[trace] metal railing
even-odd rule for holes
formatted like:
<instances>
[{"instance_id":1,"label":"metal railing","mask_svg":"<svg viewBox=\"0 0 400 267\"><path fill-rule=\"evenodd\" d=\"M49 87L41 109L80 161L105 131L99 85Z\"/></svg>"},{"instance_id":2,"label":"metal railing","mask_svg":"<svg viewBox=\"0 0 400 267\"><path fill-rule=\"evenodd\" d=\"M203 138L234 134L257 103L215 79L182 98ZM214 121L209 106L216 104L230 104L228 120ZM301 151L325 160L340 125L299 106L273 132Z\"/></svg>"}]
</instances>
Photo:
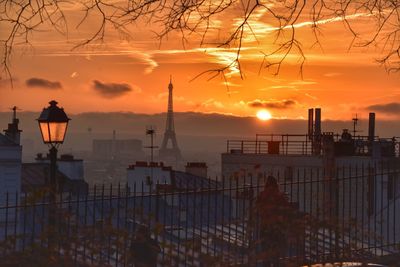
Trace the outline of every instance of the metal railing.
<instances>
[{"instance_id":1,"label":"metal railing","mask_svg":"<svg viewBox=\"0 0 400 267\"><path fill-rule=\"evenodd\" d=\"M313 155L322 153L322 136L317 136L289 134L257 134L255 140L227 140L226 152L234 154L270 154L293 155ZM355 148L354 155L370 155L370 142L367 136L357 136L352 139L352 141ZM395 156L399 157L399 137L387 138L379 138L377 135L374 139L374 142L383 145L393 144L394 148L393 148ZM335 143L341 141L341 135L337 134L331 134Z\"/></svg>"},{"instance_id":2,"label":"metal railing","mask_svg":"<svg viewBox=\"0 0 400 267\"><path fill-rule=\"evenodd\" d=\"M149 229L148 241L157 244L156 254L159 266L201 266L205 264L250 265L263 260L258 256L270 248L262 242L277 242L272 239L262 240L263 225L268 225L268 220L281 220L276 218L265 218L262 214L263 208L280 210L280 203L259 202L271 177L266 173L254 171L240 177L224 178L217 181L211 179L186 186L181 183L179 187L155 186L150 193L144 193L146 184L136 184L130 188L126 185L93 187L90 194L83 195L78 192L63 193L58 195L56 225L48 225L49 202L46 193L6 194L0 208L0 260L6 262L23 259L22 254L49 249L48 233L55 233L55 247L52 251L61 258L69 259L72 265L87 263L94 265L129 266L138 258L134 245L139 229ZM272 172L278 184L278 192L284 195L297 219L304 222L295 239L285 236L283 229L279 240L289 240L274 262L294 261L299 264L307 264L331 261L371 261L384 263L399 254L400 234L400 170L398 165L373 164L373 165L343 166L332 171L321 169L301 169L293 171L289 177L285 172L278 170ZM274 231L281 231L278 224Z\"/></svg>"}]
</instances>

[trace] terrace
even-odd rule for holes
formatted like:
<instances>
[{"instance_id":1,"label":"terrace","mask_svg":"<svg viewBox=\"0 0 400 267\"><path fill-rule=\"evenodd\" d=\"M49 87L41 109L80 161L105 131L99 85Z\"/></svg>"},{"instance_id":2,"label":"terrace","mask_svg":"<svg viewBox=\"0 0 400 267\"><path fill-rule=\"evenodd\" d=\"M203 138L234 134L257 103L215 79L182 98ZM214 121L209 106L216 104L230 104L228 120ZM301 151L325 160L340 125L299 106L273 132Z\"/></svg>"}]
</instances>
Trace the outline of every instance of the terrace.
<instances>
[{"instance_id":1,"label":"terrace","mask_svg":"<svg viewBox=\"0 0 400 267\"><path fill-rule=\"evenodd\" d=\"M354 138L343 133L341 134L325 133L321 135L295 134L256 134L255 140L228 140L226 153L231 154L261 154L284 155L324 155L324 143L328 144L325 140L333 142L334 150L336 156L362 156L379 155L383 157L399 157L399 145L400 137L384 138L376 136L371 141L368 136L357 136Z\"/></svg>"}]
</instances>

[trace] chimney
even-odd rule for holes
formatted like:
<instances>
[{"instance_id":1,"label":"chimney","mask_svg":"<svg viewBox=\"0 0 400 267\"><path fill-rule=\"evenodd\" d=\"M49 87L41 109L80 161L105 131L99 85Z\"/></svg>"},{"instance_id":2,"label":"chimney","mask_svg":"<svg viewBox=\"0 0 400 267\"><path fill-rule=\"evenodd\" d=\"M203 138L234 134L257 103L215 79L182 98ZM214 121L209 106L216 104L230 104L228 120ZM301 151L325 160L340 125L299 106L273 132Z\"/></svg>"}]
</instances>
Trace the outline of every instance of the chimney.
<instances>
[{"instance_id":1,"label":"chimney","mask_svg":"<svg viewBox=\"0 0 400 267\"><path fill-rule=\"evenodd\" d=\"M207 166L205 162L188 162L185 168L187 173L201 177L203 177L207 178Z\"/></svg>"},{"instance_id":2,"label":"chimney","mask_svg":"<svg viewBox=\"0 0 400 267\"><path fill-rule=\"evenodd\" d=\"M315 111L315 134L316 136L320 136L321 134L321 108L316 108Z\"/></svg>"},{"instance_id":3,"label":"chimney","mask_svg":"<svg viewBox=\"0 0 400 267\"><path fill-rule=\"evenodd\" d=\"M369 142L373 142L374 141L375 133L375 113L369 113L369 123L368 138Z\"/></svg>"},{"instance_id":4,"label":"chimney","mask_svg":"<svg viewBox=\"0 0 400 267\"><path fill-rule=\"evenodd\" d=\"M313 136L314 126L314 119L313 112L314 114L314 109L309 109L308 112L308 135L310 140L312 140Z\"/></svg>"},{"instance_id":5,"label":"chimney","mask_svg":"<svg viewBox=\"0 0 400 267\"><path fill-rule=\"evenodd\" d=\"M16 113L17 107L15 106L11 109L13 110L13 114L12 123L10 123L9 122L8 127L5 131L4 129L5 135L5 136L18 145L20 144L20 133L23 131L18 128L19 120L18 118L17 120Z\"/></svg>"}]
</instances>

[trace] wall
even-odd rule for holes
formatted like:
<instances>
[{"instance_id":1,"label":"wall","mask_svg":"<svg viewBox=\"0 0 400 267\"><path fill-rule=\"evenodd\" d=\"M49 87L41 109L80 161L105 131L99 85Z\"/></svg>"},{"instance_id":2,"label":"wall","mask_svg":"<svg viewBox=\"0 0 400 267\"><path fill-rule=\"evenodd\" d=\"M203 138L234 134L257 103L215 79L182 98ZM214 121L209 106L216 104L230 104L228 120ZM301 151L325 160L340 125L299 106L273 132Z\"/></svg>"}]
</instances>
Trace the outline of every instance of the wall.
<instances>
[{"instance_id":1,"label":"wall","mask_svg":"<svg viewBox=\"0 0 400 267\"><path fill-rule=\"evenodd\" d=\"M162 184L171 184L171 170L161 167L157 166L153 167L145 166L135 166L128 169L127 172L127 182L130 189L132 192L134 189L134 185L136 182L136 192L142 192L142 183L143 185L143 192L149 192L152 190L154 190L157 183Z\"/></svg>"},{"instance_id":2,"label":"wall","mask_svg":"<svg viewBox=\"0 0 400 267\"><path fill-rule=\"evenodd\" d=\"M5 207L7 203L10 207L16 205L16 193L20 197L21 183L21 170L22 146L0 146L0 205ZM3 208L0 212L0 241L4 238L3 224L7 217L7 227L10 231L14 228L12 224L15 224L14 218L16 217L16 209L5 210ZM7 191L9 195L7 202Z\"/></svg>"}]
</instances>

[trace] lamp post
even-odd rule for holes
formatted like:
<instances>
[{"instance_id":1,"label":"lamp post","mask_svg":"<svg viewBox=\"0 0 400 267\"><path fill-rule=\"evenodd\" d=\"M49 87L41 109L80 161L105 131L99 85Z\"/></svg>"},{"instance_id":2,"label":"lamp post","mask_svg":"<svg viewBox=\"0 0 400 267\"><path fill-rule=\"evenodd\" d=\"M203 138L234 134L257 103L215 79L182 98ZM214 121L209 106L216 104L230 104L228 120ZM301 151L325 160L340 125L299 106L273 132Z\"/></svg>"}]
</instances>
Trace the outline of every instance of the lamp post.
<instances>
[{"instance_id":1,"label":"lamp post","mask_svg":"<svg viewBox=\"0 0 400 267\"><path fill-rule=\"evenodd\" d=\"M64 111L63 108L59 108L56 101L53 100L49 102L50 106L44 109L37 120L38 121L43 141L46 144L50 147L49 153L50 159L50 185L49 208L49 226L52 227L55 225L56 199L57 185L56 177L57 163L57 150L58 146L64 142L65 135L66 133L69 120L70 120Z\"/></svg>"}]
</instances>

